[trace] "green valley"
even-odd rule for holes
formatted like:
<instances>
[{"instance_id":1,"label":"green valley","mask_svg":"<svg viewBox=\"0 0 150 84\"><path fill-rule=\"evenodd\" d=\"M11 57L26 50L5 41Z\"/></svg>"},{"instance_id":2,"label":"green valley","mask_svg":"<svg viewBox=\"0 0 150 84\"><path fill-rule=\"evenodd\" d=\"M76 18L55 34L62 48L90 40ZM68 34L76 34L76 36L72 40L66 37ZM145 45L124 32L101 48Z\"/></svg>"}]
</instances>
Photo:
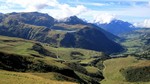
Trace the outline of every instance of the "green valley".
<instances>
[{"instance_id":1,"label":"green valley","mask_svg":"<svg viewBox=\"0 0 150 84\"><path fill-rule=\"evenodd\" d=\"M81 19L76 16L72 16L59 21L52 17L47 14L36 12L19 12L21 13L12 12L14 13L0 14L0 84L36 84L150 84L150 29L146 28L129 29L131 24L126 22L120 21L118 22L114 21L114 23L109 25L115 25L116 23L122 26L122 24L126 24L129 27L125 30L131 31L129 32L125 31L118 26L119 32L117 29L117 36L107 31L92 23L89 23ZM126 32L121 34L119 31Z\"/></svg>"}]
</instances>

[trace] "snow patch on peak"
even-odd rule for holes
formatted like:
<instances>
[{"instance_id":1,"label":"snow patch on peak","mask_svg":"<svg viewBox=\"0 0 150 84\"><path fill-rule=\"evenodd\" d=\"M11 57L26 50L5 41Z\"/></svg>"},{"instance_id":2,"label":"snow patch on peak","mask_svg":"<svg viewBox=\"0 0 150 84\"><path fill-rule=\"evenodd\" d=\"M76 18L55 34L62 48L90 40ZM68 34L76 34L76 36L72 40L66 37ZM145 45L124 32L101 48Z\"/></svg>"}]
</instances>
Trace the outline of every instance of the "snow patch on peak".
<instances>
[{"instance_id":1,"label":"snow patch on peak","mask_svg":"<svg viewBox=\"0 0 150 84\"><path fill-rule=\"evenodd\" d=\"M57 19L58 22L66 22L70 21L70 17L67 17L63 18Z\"/></svg>"},{"instance_id":2,"label":"snow patch on peak","mask_svg":"<svg viewBox=\"0 0 150 84\"><path fill-rule=\"evenodd\" d=\"M62 19L57 19L59 23L60 22L68 22L73 19L73 20L80 19L76 16L68 16L70 17L60 18Z\"/></svg>"}]
</instances>

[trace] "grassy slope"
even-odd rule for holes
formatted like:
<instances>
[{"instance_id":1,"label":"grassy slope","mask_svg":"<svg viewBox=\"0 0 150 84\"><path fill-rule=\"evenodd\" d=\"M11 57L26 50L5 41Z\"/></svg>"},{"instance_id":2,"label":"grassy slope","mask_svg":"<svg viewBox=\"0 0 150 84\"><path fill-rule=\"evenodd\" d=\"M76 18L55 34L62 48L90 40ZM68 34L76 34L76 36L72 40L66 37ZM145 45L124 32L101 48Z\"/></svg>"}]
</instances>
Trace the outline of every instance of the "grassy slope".
<instances>
[{"instance_id":1,"label":"grassy slope","mask_svg":"<svg viewBox=\"0 0 150 84\"><path fill-rule=\"evenodd\" d=\"M138 60L133 57L128 57L126 58L119 58L107 60L104 62L105 68L103 72L103 73L105 77L105 79L100 83L105 84L149 84L150 82L127 82L125 78L120 71L122 69L126 67L133 66L131 65L136 65L138 68L138 64L142 62L145 62L145 61L146 60ZM148 61L146 61L148 63L150 62Z\"/></svg>"},{"instance_id":2,"label":"grassy slope","mask_svg":"<svg viewBox=\"0 0 150 84\"><path fill-rule=\"evenodd\" d=\"M5 52L9 51L7 52L12 53L23 55L28 55L33 54L40 55L39 53L33 50L31 50L31 49L35 42L22 39L9 37L4 36L0 36L0 48L2 48L2 50L0 50L1 51L5 51ZM83 56L79 56L77 55L74 57L81 59L88 59L92 56L100 56L104 55L100 52L96 52L96 51L81 49L77 48L56 48L49 46L47 45L49 44L43 44L44 47L48 50L54 53L59 56L59 58L66 60L73 60L73 56L71 56L71 52L81 52L79 53L83 54Z\"/></svg>"},{"instance_id":3,"label":"grassy slope","mask_svg":"<svg viewBox=\"0 0 150 84\"><path fill-rule=\"evenodd\" d=\"M51 66L55 68L56 67L57 67L59 71L59 69L68 69L69 67L63 63L61 63L57 60L67 60L67 62L74 61L72 62L77 62L81 60L83 60L90 59L92 55L93 56L97 56L101 57L103 54L101 52L97 52L89 50L82 49L66 48L56 48L52 47L47 44L42 44L44 48L45 48L51 52L58 54L58 55L60 59L57 59L45 56L39 53L34 50L31 49L32 47L36 42L22 39L18 38L7 37L5 36L0 36L0 48L1 48L0 52L5 52L9 54L13 54L18 55L24 58L27 58L27 61L31 61L34 63L29 66L32 68L35 68L39 69L41 68L43 71L42 67L44 67L46 65ZM71 78L67 76L60 74L56 72L57 73L51 73L48 75L52 75L54 76L49 79L53 79L58 80L64 81L62 80L74 81L74 78ZM39 75L47 79L49 76L44 73L34 73L34 75L39 76ZM71 52L77 52L82 53L80 54L84 56L77 55L71 56ZM94 79L90 79L93 77L88 77L88 79L83 79L86 80L91 80L91 81ZM32 56L33 53L36 56ZM80 67L79 69L76 70L80 70ZM11 62L8 58L7 60L9 60ZM44 65L42 64L43 62L44 64ZM31 69L32 72L34 69L33 70ZM92 58L95 59L97 58ZM4 63L6 62L1 62ZM21 61L23 61L22 59ZM40 67L38 67L39 65ZM30 70L26 70L29 71Z\"/></svg>"},{"instance_id":4,"label":"grassy slope","mask_svg":"<svg viewBox=\"0 0 150 84\"><path fill-rule=\"evenodd\" d=\"M8 71L0 70L0 84L11 84L9 83L14 84L76 84L71 82L66 82L64 81L65 82L59 81L57 81L46 79L40 76L32 75L31 73L27 73L15 72Z\"/></svg>"},{"instance_id":5,"label":"grassy slope","mask_svg":"<svg viewBox=\"0 0 150 84\"><path fill-rule=\"evenodd\" d=\"M139 62L132 65L128 67L123 67L125 68L121 69L121 72L127 81L134 82L149 82L150 84L150 61L148 60L146 60L142 61L144 60L140 61Z\"/></svg>"},{"instance_id":6,"label":"grassy slope","mask_svg":"<svg viewBox=\"0 0 150 84\"><path fill-rule=\"evenodd\" d=\"M0 51L17 54L29 57L31 57L31 54L34 54L39 56L42 58L37 58L34 60L33 61L37 62L37 60L41 60L45 62L47 64L52 66L56 66L60 68L66 68L66 65L62 64L58 63L60 62L55 61L56 59L48 57L45 57L37 52L33 50L31 50L31 48L34 44L35 42L22 39L14 38L10 37L0 36L0 46L1 50ZM104 63L106 68L104 70L104 75L106 79L105 79L100 83L105 84L133 84L130 82L126 82L125 78L120 72L120 70L124 68L125 69L131 66L131 65L136 66L139 64L137 63L141 63L144 61L139 61L132 57L127 57L129 58L119 58L107 60ZM5 78L3 79L4 81L0 81L0 84L2 83L6 83L7 84L7 81L5 81L9 76L17 76L17 77L10 78L10 81L15 84L16 84L15 81L16 81L20 82L24 80L31 81L28 83L24 83L26 84L30 84L30 82L34 83L36 79L37 81L38 79L39 83L40 84L42 83L40 82L44 80L45 82L42 82L43 84L46 82L49 84L49 81L52 81L51 84L57 84L54 80L58 80L62 81L67 80L71 81L75 79L73 79L65 76L63 76L60 74L51 72L47 73L22 73L3 71L1 69L0 74L0 78ZM99 57L103 56L103 53L89 50L74 48L55 48L50 46L46 44L42 44L46 49L54 53L59 56L60 59L67 60L69 63L69 60L76 62L83 63L89 63L98 58L91 58L91 56L99 56ZM97 67L90 66L85 67L89 75L92 75L96 76L95 74L99 73L99 69L95 68ZM77 72L79 76L86 80L92 81L92 79L88 76L84 74ZM78 52L82 54L84 55L82 57L79 53L79 55L71 56L71 52ZM132 83L135 84L139 84L137 83L144 84L149 84L149 82L140 82L136 83ZM8 76L2 73L9 73L12 74ZM24 78L24 74L26 76L27 74L27 78L23 79L25 78L22 79L22 75ZM61 83L59 82L58 82L58 84ZM13 82L13 78L14 78L14 80ZM31 79L27 79L28 78L29 78ZM64 82L67 83L69 82ZM59 60L58 58L57 60ZM147 62L149 62L148 60ZM18 75L19 73L19 77ZM31 75L31 78L30 77ZM19 79L21 80L18 80Z\"/></svg>"},{"instance_id":7,"label":"grassy slope","mask_svg":"<svg viewBox=\"0 0 150 84\"><path fill-rule=\"evenodd\" d=\"M76 48L57 48L45 46L47 49L55 53L59 56L59 58L66 60L73 60L75 58L80 60L81 59L87 59L91 57L92 56L102 56L102 53L101 52L97 52L95 51L82 49ZM79 52L83 54L83 56L78 55L74 56L70 56L72 51L73 53L74 51L77 52Z\"/></svg>"},{"instance_id":8,"label":"grassy slope","mask_svg":"<svg viewBox=\"0 0 150 84\"><path fill-rule=\"evenodd\" d=\"M32 50L29 49L32 48L32 47L34 43L34 42L21 39L8 37L4 36L0 36L0 46L1 50L0 51L5 51L6 52L18 54L23 55L30 55L32 53L39 55L38 53Z\"/></svg>"}]
</instances>

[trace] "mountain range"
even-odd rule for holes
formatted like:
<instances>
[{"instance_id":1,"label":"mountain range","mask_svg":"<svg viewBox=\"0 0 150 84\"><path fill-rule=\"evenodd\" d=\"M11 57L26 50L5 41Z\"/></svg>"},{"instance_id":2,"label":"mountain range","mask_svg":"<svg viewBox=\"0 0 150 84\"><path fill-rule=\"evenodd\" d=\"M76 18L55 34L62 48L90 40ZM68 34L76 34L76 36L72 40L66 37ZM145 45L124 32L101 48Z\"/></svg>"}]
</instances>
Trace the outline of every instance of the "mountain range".
<instances>
[{"instance_id":1,"label":"mountain range","mask_svg":"<svg viewBox=\"0 0 150 84\"><path fill-rule=\"evenodd\" d=\"M32 40L41 41L39 42L47 43L53 46L70 47L80 48L89 49L93 50L100 51L104 52L108 54L120 52L124 50L124 48L119 44L113 41L113 40L117 38L119 39L117 36L113 35L110 33L93 24L84 22L84 21L80 19L75 16L73 16L69 18L65 21L63 22L59 22L52 17L47 14L38 13L38 12L21 13L17 13L13 12L15 13L3 14L0 17L1 17L0 22L1 20L0 27L0 35L2 35L16 37Z\"/></svg>"},{"instance_id":2,"label":"mountain range","mask_svg":"<svg viewBox=\"0 0 150 84\"><path fill-rule=\"evenodd\" d=\"M14 12L12 13L4 14L0 13L0 77L1 79L0 84L29 84L33 83L44 84L58 84L62 83L67 84L77 84L75 83L84 84L150 84L150 47L150 29L146 28L136 29L130 23L119 20L114 21L104 25L112 25L108 28L112 28L119 33L112 33L107 30L102 28L97 24L93 23L89 23L81 19L76 16L72 16L61 20L57 20L47 14L36 12L24 12L18 13ZM125 26L126 28L122 30Z\"/></svg>"}]
</instances>

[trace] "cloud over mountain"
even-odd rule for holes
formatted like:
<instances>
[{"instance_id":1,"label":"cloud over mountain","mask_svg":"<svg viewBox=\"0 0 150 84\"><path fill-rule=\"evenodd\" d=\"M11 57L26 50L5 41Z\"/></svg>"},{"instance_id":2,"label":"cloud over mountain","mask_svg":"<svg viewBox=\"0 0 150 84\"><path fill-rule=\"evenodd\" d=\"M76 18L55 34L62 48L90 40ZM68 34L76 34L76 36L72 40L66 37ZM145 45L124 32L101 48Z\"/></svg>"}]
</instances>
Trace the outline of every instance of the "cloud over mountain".
<instances>
[{"instance_id":1,"label":"cloud over mountain","mask_svg":"<svg viewBox=\"0 0 150 84\"><path fill-rule=\"evenodd\" d=\"M56 18L62 18L71 16L80 14L81 13L87 10L87 8L85 6L81 5L72 6L68 4L64 3L61 3L56 0L7 0L3 2L3 4L4 5L8 6L4 8L1 10L5 12L6 9L11 11L8 12L14 12L14 10L11 9L14 8L19 8L15 10L15 12L27 12L38 11L46 13L48 13L52 16ZM0 5L1 8L2 6L2 5Z\"/></svg>"},{"instance_id":2,"label":"cloud over mountain","mask_svg":"<svg viewBox=\"0 0 150 84\"><path fill-rule=\"evenodd\" d=\"M90 21L96 18L96 21L99 21L105 23L109 23L114 16L108 16L107 13L110 14L114 14L120 19L124 21L133 22L139 22L145 19L146 19L150 18L149 13L150 15L150 1L148 0L0 0L0 9L2 13L19 12L33 12L37 11L38 12L47 13L52 16L58 19L64 18L76 15L89 21ZM106 20L101 20L101 19L105 19ZM102 17L103 15L104 17L104 18Z\"/></svg>"},{"instance_id":3,"label":"cloud over mountain","mask_svg":"<svg viewBox=\"0 0 150 84\"><path fill-rule=\"evenodd\" d=\"M150 19L146 19L142 22L137 23L133 24L138 27L149 28L150 28Z\"/></svg>"},{"instance_id":4,"label":"cloud over mountain","mask_svg":"<svg viewBox=\"0 0 150 84\"><path fill-rule=\"evenodd\" d=\"M111 14L106 13L104 14L99 14L94 17L94 23L109 23L117 17L115 15L111 15Z\"/></svg>"}]
</instances>

